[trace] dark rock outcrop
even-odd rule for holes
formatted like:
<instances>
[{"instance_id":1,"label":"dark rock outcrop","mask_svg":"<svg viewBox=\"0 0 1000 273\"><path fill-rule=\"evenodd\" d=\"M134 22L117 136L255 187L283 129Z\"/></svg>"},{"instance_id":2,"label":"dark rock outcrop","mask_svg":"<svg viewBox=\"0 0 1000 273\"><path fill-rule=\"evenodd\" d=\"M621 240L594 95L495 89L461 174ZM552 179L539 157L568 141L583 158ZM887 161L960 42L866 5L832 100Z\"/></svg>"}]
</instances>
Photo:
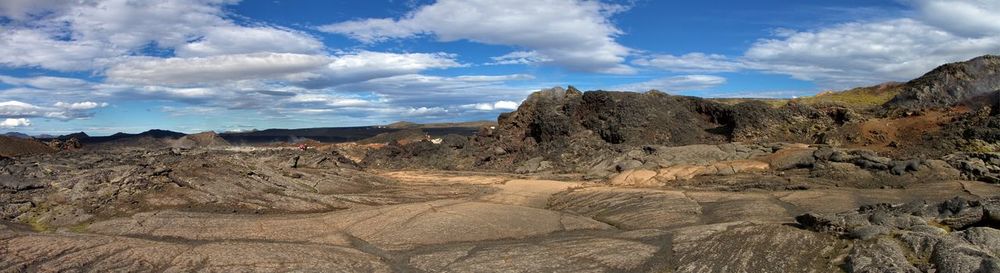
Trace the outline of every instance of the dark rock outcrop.
<instances>
[{"instance_id":1,"label":"dark rock outcrop","mask_svg":"<svg viewBox=\"0 0 1000 273\"><path fill-rule=\"evenodd\" d=\"M907 83L900 94L884 105L887 109L897 114L913 113L936 108L950 107L984 95L996 96L996 91L1000 91L1000 56L986 55L963 62L952 63L941 66L922 76Z\"/></svg>"}]
</instances>

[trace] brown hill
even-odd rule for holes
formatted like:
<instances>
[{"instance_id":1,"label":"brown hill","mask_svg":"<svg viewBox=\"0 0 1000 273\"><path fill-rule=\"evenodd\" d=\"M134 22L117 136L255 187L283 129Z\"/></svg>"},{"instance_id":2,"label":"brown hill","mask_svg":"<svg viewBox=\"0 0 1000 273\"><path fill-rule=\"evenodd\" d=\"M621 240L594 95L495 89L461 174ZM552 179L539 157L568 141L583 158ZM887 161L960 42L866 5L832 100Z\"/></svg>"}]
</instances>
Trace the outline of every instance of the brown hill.
<instances>
[{"instance_id":1,"label":"brown hill","mask_svg":"<svg viewBox=\"0 0 1000 273\"><path fill-rule=\"evenodd\" d=\"M178 148L186 148L188 149L198 147L221 147L230 146L231 144L214 132L210 131L201 133L186 135L176 140L172 146Z\"/></svg>"},{"instance_id":2,"label":"brown hill","mask_svg":"<svg viewBox=\"0 0 1000 273\"><path fill-rule=\"evenodd\" d=\"M4 136L0 136L0 156L12 157L32 154L49 153L55 152L56 150L43 143L30 139L15 138Z\"/></svg>"}]
</instances>

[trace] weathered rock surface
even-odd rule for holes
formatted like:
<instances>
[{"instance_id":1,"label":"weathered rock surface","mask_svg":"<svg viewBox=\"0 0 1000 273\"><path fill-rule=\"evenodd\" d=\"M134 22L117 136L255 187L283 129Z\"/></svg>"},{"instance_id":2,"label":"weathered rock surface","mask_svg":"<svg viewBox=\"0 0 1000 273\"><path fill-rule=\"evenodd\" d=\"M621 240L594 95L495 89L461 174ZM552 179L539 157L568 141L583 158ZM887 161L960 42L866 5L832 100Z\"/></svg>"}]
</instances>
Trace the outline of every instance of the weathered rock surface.
<instances>
[{"instance_id":1,"label":"weathered rock surface","mask_svg":"<svg viewBox=\"0 0 1000 273\"><path fill-rule=\"evenodd\" d=\"M701 273L718 272L837 272L837 265L833 262L834 258L842 254L844 245L831 236L804 231L782 225L757 225L748 223L735 222L704 226L699 226L682 229L673 235L673 251L676 256L674 272L697 272Z\"/></svg>"},{"instance_id":2,"label":"weathered rock surface","mask_svg":"<svg viewBox=\"0 0 1000 273\"><path fill-rule=\"evenodd\" d=\"M993 272L1000 268L1000 260L996 252L996 237L1000 232L994 227L976 227L980 225L991 225L991 221L983 217L984 208L1000 202L997 198L972 201L957 198L940 203L913 202L900 205L881 204L863 207L854 212L826 215L804 214L796 218L799 224L808 229L831 234L837 234L858 242L848 257L845 269L849 272L924 272L931 270L938 272Z\"/></svg>"},{"instance_id":3,"label":"weathered rock surface","mask_svg":"<svg viewBox=\"0 0 1000 273\"><path fill-rule=\"evenodd\" d=\"M1000 56L988 55L972 59L968 61L948 64L939 67L921 77L906 83L901 93L886 104L887 108L899 111L915 112L931 108L948 107L985 94L1000 90L1000 61Z\"/></svg>"}]
</instances>

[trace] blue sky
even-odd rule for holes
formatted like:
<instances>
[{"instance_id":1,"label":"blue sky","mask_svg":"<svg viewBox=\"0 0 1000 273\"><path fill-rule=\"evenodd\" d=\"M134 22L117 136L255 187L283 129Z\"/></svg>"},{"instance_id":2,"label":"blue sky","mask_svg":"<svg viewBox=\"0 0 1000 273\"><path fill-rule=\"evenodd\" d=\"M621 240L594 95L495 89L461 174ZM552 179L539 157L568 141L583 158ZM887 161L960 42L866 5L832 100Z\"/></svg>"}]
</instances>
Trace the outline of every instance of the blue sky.
<instances>
[{"instance_id":1,"label":"blue sky","mask_svg":"<svg viewBox=\"0 0 1000 273\"><path fill-rule=\"evenodd\" d=\"M398 121L435 122L495 119L497 113L511 111L531 92L547 87L573 85L584 90L663 91L676 94L712 97L790 97L913 78L941 64L1000 52L1000 2L988 0L700 1L458 0L289 1L187 0L138 1L124 0L7 0L0 2L0 131L59 134L82 131L99 135L159 128L184 132L369 125Z\"/></svg>"}]
</instances>

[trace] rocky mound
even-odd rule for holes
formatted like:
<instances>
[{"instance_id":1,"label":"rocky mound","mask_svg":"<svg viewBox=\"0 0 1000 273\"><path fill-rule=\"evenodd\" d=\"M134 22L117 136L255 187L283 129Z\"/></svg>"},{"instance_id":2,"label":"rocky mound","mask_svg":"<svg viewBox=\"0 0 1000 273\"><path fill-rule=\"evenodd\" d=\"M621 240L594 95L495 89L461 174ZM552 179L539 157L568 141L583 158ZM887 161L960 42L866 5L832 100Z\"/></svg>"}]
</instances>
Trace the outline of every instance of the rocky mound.
<instances>
[{"instance_id":1,"label":"rocky mound","mask_svg":"<svg viewBox=\"0 0 1000 273\"><path fill-rule=\"evenodd\" d=\"M855 245L846 258L844 268L848 272L1000 272L1000 218L1000 199L967 200L956 198L945 202L930 204L921 200L900 205L882 204L861 207L857 211L828 215L806 214L796 217L798 224L810 230L834 234L844 239L852 240Z\"/></svg>"},{"instance_id":2,"label":"rocky mound","mask_svg":"<svg viewBox=\"0 0 1000 273\"><path fill-rule=\"evenodd\" d=\"M221 147L230 146L230 143L214 132L209 131L200 133L187 135L176 140L172 146L176 148L190 149L196 147Z\"/></svg>"},{"instance_id":3,"label":"rocky mound","mask_svg":"<svg viewBox=\"0 0 1000 273\"><path fill-rule=\"evenodd\" d=\"M941 66L918 78L906 83L899 95L883 105L892 112L906 114L930 109L950 107L971 99L991 94L996 97L996 91L1000 91L1000 56L992 55L986 55L963 62L952 63Z\"/></svg>"},{"instance_id":4,"label":"rocky mound","mask_svg":"<svg viewBox=\"0 0 1000 273\"><path fill-rule=\"evenodd\" d=\"M15 138L6 136L0 136L0 156L10 157L34 154L50 153L58 150L54 149L43 143L32 139Z\"/></svg>"},{"instance_id":5,"label":"rocky mound","mask_svg":"<svg viewBox=\"0 0 1000 273\"><path fill-rule=\"evenodd\" d=\"M816 108L803 104L793 103L777 108L758 101L751 101L730 105L694 97L676 96L654 91L643 93L603 91L582 92L571 86L567 90L559 87L539 91L531 95L513 112L501 114L496 127L485 127L475 136L466 141L443 138L442 143L418 143L391 145L387 149L373 151L365 161L377 166L428 167L433 162L434 168L461 169L484 168L511 171L518 170L525 161L553 170L566 170L580 166L591 166L593 160L646 145L673 146L700 144L719 144L734 141L757 142L773 142L780 141L812 143L830 141L838 136L830 132L847 123L863 119L851 110L843 107Z\"/></svg>"},{"instance_id":6,"label":"rocky mound","mask_svg":"<svg viewBox=\"0 0 1000 273\"><path fill-rule=\"evenodd\" d=\"M591 138L612 144L663 144L682 145L706 142L722 142L726 137L711 130L721 126L702 110L713 110L722 106L691 97L673 96L654 91L643 93L595 91L583 93L572 87L567 90L558 87L534 93L514 112L503 114L499 117L498 135L500 139L514 146L530 147L540 145L566 143L568 138Z\"/></svg>"}]
</instances>

